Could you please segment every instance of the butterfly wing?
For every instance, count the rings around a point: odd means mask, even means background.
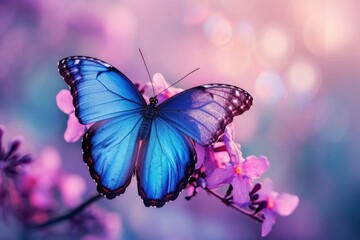
[[[222,84],[209,84],[192,88],[179,93],[164,102],[158,106],[158,116],[175,127],[198,143],[203,146],[208,146],[217,141],[220,136],[224,133],[225,128],[233,119],[237,115],[241,114],[249,109],[254,101],[251,95],[244,90],[235,86]]]
[[[142,111],[146,106],[146,102],[134,84],[122,73],[107,63],[97,59],[86,57],[75,56],[66,58],[61,60],[58,65],[59,72],[71,89],[76,116],[82,124],[86,124],[95,123],[86,133],[83,138],[83,156],[85,163],[89,166],[89,170],[91,175],[97,183],[97,187],[98,191],[110,199],[124,192],[130,181],[134,170],[138,146],[138,135],[142,120]]]
[[[138,137],[139,130],[143,117],[137,114],[129,116],[128,115],[114,118],[102,121],[96,123],[88,130],[84,136],[82,145],[83,149],[83,157],[85,162],[89,167],[90,173],[92,177],[97,183],[97,190],[108,198],[111,199],[123,193],[130,182],[134,171],[137,153],[139,144]]]
[[[68,85],[70,86],[76,115],[82,124],[88,124],[126,114],[132,114],[140,111],[146,106],[146,102],[136,87],[125,75],[109,64],[100,60],[93,58],[77,56],[61,59],[58,64],[58,69],[60,74]]]
[[[138,182],[138,191],[146,206],[152,206],[161,207],[167,202],[176,199],[180,191],[185,187],[189,177],[193,172],[196,161],[196,154],[192,140],[177,129],[168,123],[163,119],[156,117],[152,122],[150,134],[141,144],[139,156],[139,161],[136,171]]]

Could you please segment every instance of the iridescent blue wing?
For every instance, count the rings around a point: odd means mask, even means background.
[[[83,157],[85,162],[89,167],[91,175],[97,183],[98,192],[105,194],[107,198],[112,198],[124,192],[130,181],[134,170],[138,146],[138,134],[142,119],[142,112],[146,106],[146,102],[134,84],[122,73],[107,63],[97,59],[86,57],[75,56],[62,59],[58,64],[59,72],[71,89],[76,116],[82,124],[86,124],[95,123],[86,133],[83,138]]]
[[[224,133],[225,128],[233,119],[237,115],[241,114],[249,109],[254,101],[251,95],[244,90],[235,86],[222,84],[207,84],[186,90],[168,99],[158,106],[158,116],[188,136],[201,145],[208,146],[217,141],[220,136]]]
[[[139,129],[143,118],[141,115],[137,114],[120,116],[108,120],[104,120],[96,123],[88,130],[84,136],[82,145],[83,149],[83,157],[85,162],[89,167],[90,173],[92,177],[97,183],[97,190],[108,198],[111,199],[123,193],[130,182],[134,170],[139,143],[138,138]]]
[[[146,206],[152,206],[161,207],[167,202],[176,199],[180,191],[185,187],[189,177],[193,172],[196,161],[196,154],[192,140],[162,119],[155,117],[152,123],[150,134],[141,144],[139,158],[139,163],[136,170],[139,194],[143,200]]]
[[[136,87],[125,75],[109,64],[100,60],[93,58],[78,56],[74,56],[65,58],[59,61],[58,66],[59,72],[65,81],[70,87],[73,98],[73,102],[75,109],[75,113],[81,124],[88,124],[99,121],[126,114],[130,114],[141,111],[146,106],[146,102]]]

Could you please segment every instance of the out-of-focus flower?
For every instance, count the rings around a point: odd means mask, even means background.
[[[68,121],[67,122],[67,126],[66,130],[64,134],[64,138],[66,142],[75,142],[79,140],[82,136],[87,128],[88,128],[92,125],[82,125],[78,120],[75,115],[75,110],[73,105],[72,102],[73,99],[69,90],[64,89],[59,91],[59,92],[56,96],[56,102],[59,109],[65,113],[69,115]]]
[[[15,139],[11,141],[7,150],[3,147],[2,142],[2,138],[4,131],[4,127],[0,125],[0,171],[7,177],[11,178],[15,178],[18,174],[23,165],[26,164],[30,163],[32,159],[30,155],[22,155],[18,153],[18,151],[21,145],[22,139],[20,138]]]
[[[260,197],[259,198],[259,202],[263,201],[267,203],[262,210],[263,216],[264,214],[264,219],[262,227],[262,237],[266,236],[270,232],[275,221],[276,216],[280,215],[281,216],[287,216],[293,213],[293,211],[297,208],[299,201],[298,196],[286,193],[279,193],[274,191],[273,183],[272,183],[271,179],[264,179],[263,185],[261,189],[258,193]]]
[[[46,147],[41,152],[39,156],[29,168],[29,171],[15,181],[16,193],[18,195],[18,199],[12,203],[14,205],[13,210],[18,219],[25,225],[39,224],[48,220],[59,206],[57,198],[60,175],[61,163],[61,159],[57,150],[52,147]]]
[[[66,206],[70,207],[74,207],[80,204],[82,200],[82,198],[86,191],[86,184],[84,179],[80,176],[76,174],[73,174],[65,173],[60,176],[59,186],[62,200]]]
[[[231,162],[223,165],[225,167],[220,167],[214,170],[207,178],[207,186],[211,189],[217,188],[223,184],[231,184],[234,190],[233,195],[234,202],[239,205],[249,204],[250,200],[249,193],[253,186],[253,180],[258,178],[265,172],[266,172],[269,166],[269,162],[265,156],[256,157],[254,156],[249,156],[245,159],[243,158],[241,153],[240,146],[233,142],[233,129],[230,127],[225,133],[224,137],[224,141],[228,152],[231,158]]]
[[[12,198],[12,210],[16,217],[26,226],[31,226],[44,223],[55,217],[59,208],[74,208],[81,204],[82,199],[86,189],[86,185],[83,179],[78,175],[65,172],[61,167],[61,159],[60,155],[56,149],[52,147],[45,147],[37,159],[32,165],[29,172],[17,179],[15,186],[16,191]],[[56,236],[58,233],[57,231],[69,233],[69,236],[73,236],[77,238],[82,235],[82,239],[116,239],[121,229],[121,221],[120,216],[108,212],[95,206],[91,206],[80,213],[67,220],[69,224],[63,225],[62,228],[56,229],[51,233]]]
[[[81,239],[92,240],[99,240],[114,239],[118,239],[121,232],[121,219],[118,214],[111,213],[106,211],[106,210],[94,205],[90,208],[83,212],[75,216],[71,220],[71,227],[72,231],[76,233],[79,232],[86,236]]]

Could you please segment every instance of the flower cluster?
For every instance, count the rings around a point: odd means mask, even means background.
[[[72,236],[77,238],[82,237],[92,239],[104,239],[115,238],[120,232],[121,221],[118,215],[111,214],[96,206],[84,209],[86,205],[100,198],[100,195],[96,195],[85,204],[81,204],[86,188],[85,180],[78,175],[69,173],[61,169],[61,159],[59,154],[55,148],[49,147],[44,148],[39,156],[33,159],[30,155],[23,155],[19,153],[21,142],[19,138],[12,140],[6,149],[3,145],[2,137],[4,133],[4,127],[0,126],[0,211],[4,217],[14,216],[24,229],[24,233],[34,234],[37,238],[50,233],[54,236],[59,236],[66,231],[68,237]],[[46,231],[29,231],[32,229],[40,229],[63,221],[67,219],[67,224],[55,229],[46,229]],[[60,209],[73,208],[73,210],[61,216],[57,216]]]
[[[213,146],[205,148],[201,147],[197,147],[197,152],[200,157],[198,164],[198,168],[190,180],[188,186],[188,196],[185,198],[189,200],[197,193],[198,189],[203,189],[221,199],[225,204],[230,206],[242,213],[262,223],[262,236],[266,236],[270,232],[275,221],[276,216],[288,216],[295,210],[298,204],[299,200],[297,196],[285,193],[280,194],[274,191],[271,180],[267,179],[262,183],[254,183],[262,174],[266,172],[269,166],[269,160],[264,156],[257,157],[253,156],[243,157],[240,146],[233,141],[234,131],[234,125],[230,124],[226,129],[225,133],[220,141]],[[216,190],[226,184],[229,186],[224,196],[219,195]]]
[[[269,162],[266,156],[248,156],[244,158],[241,151],[241,146],[234,141],[235,127],[233,124],[229,124],[225,130],[225,132],[218,142],[209,147],[203,147],[195,143],[195,147],[198,160],[196,164],[194,173],[189,180],[187,188],[187,194],[186,199],[189,200],[195,196],[200,189],[203,189],[220,199],[225,204],[232,207],[238,211],[262,223],[262,236],[266,236],[270,232],[275,221],[276,216],[288,216],[295,210],[300,199],[295,195],[284,193],[280,194],[274,191],[271,180],[267,179],[262,183],[254,183],[269,169]],[[57,101],[58,107],[70,116],[65,134],[65,140],[69,142],[77,141],[83,134],[85,129],[90,126],[84,126],[79,123],[74,115],[74,108],[71,102],[71,93],[67,90],[61,90],[57,96]],[[152,83],[140,84],[135,84],[146,99],[145,91],[153,87],[155,92],[160,103],[166,99],[184,90],[183,89],[170,87],[163,77],[160,73],[155,73]],[[225,185],[229,186],[224,196],[220,195],[216,190]]]

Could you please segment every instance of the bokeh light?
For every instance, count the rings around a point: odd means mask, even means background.
[[[229,20],[228,20],[223,16],[219,14],[214,14],[208,18],[204,24],[204,33],[211,43],[217,46],[222,46],[230,42],[231,39],[233,35],[233,27]]]
[[[276,103],[281,100],[285,93],[285,89],[281,76],[273,72],[263,72],[257,77],[255,85],[255,89],[256,95],[260,101],[261,101],[265,104],[272,105]]]
[[[274,26],[270,25],[270,26],[263,27],[260,31],[258,35],[257,44],[260,57],[260,61],[267,66],[273,67],[277,68],[279,65],[283,64],[285,60],[287,60],[292,52],[293,48],[293,42],[291,37],[283,27],[278,26],[274,25]]]
[[[180,21],[188,25],[195,25],[199,24],[204,21],[209,14],[209,1],[205,0],[195,0],[197,1],[189,0],[185,0],[177,3],[174,3],[180,5],[175,8],[174,9],[174,14],[178,17]]]
[[[317,55],[326,55],[338,52],[338,51],[347,46],[352,40],[353,34],[352,32],[354,28],[356,28],[351,20],[352,16],[348,11],[345,11],[344,6],[339,2],[333,1],[325,3],[320,12],[315,12],[307,18],[304,26],[303,37],[305,43],[309,50],[313,53]]]
[[[314,95],[319,88],[321,83],[321,78],[319,69],[315,65],[309,61],[305,59],[296,59],[291,63],[286,72],[285,75],[290,88],[292,90],[297,94],[304,95]]]

